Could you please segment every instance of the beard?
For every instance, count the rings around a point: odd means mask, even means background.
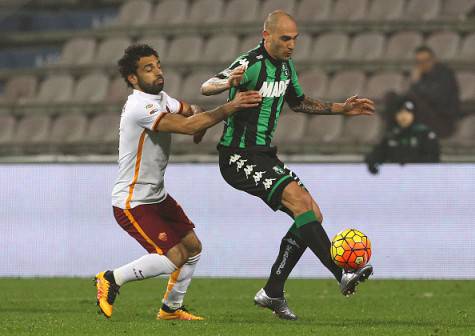
[[[151,83],[147,83],[145,82],[140,78],[138,78],[138,85],[142,91],[148,94],[158,95],[163,89],[164,85],[164,79],[161,75],[157,80],[157,81],[162,78],[163,82],[159,83],[155,82]]]

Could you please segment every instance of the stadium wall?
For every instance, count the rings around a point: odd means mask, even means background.
[[[385,165],[378,176],[370,175],[363,164],[292,164],[291,168],[299,175],[320,205],[325,218],[324,224],[331,236],[344,228],[355,227],[366,233],[372,240],[375,277],[382,278],[475,278],[475,164],[417,165],[405,166]],[[110,202],[110,193],[117,169],[115,164],[0,164],[0,213],[1,228],[0,243],[0,276],[89,276],[101,270],[118,266],[142,255],[145,251],[114,222]],[[270,211],[262,201],[233,189],[223,181],[216,164],[170,164],[165,180],[169,192],[178,200],[195,223],[204,247],[203,255],[196,272],[197,276],[228,277],[266,277],[277,252],[281,238],[292,222],[287,215]],[[329,277],[328,273],[308,250],[293,273],[294,277]]]

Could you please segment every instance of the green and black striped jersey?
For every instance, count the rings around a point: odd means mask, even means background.
[[[259,107],[238,112],[229,117],[225,122],[224,133],[218,145],[228,147],[249,148],[263,146],[269,147],[273,137],[283,105],[285,100],[291,105],[297,104],[305,97],[298,81],[298,77],[292,60],[284,61],[277,61],[268,54],[261,41],[259,46],[238,57],[229,67],[216,76],[222,79],[227,78],[232,70],[241,65],[248,66],[239,86],[231,88],[229,92],[229,99],[233,99],[238,91],[256,90],[260,92],[263,98],[262,102]]]

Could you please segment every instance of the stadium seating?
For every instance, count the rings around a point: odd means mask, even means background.
[[[49,140],[52,143],[56,145],[63,145],[76,144],[81,142],[85,140],[85,136],[87,129],[87,117],[79,113],[74,114],[60,115],[53,123]]]
[[[382,72],[374,75],[366,82],[366,87],[360,96],[366,96],[376,100],[377,101],[381,101],[386,93],[392,91],[401,94],[407,89],[407,83],[404,76],[402,74],[394,72]]]
[[[117,72],[116,63],[126,47],[133,43],[147,43],[158,50],[163,67],[166,91],[171,95],[209,108],[226,101],[227,93],[207,98],[200,94],[200,83],[227,66],[241,53],[257,46],[261,39],[262,21],[269,12],[279,8],[294,14],[299,23],[300,33],[293,57],[306,95],[327,100],[342,100],[353,94],[376,99],[379,112],[384,95],[389,91],[402,93],[408,88],[408,77],[415,47],[425,44],[434,49],[437,56],[457,70],[463,113],[470,113],[475,105],[475,33],[469,13],[475,9],[475,0],[198,0],[129,0],[120,2],[112,12],[109,6],[100,10],[80,9],[74,17],[63,11],[39,13],[32,28],[43,22],[45,30],[68,26],[67,20],[79,18],[84,22],[69,23],[70,27],[84,27],[86,16],[95,18],[95,26],[103,22],[103,27],[70,35],[61,33],[51,37],[24,45],[5,35],[6,46],[0,52],[0,119],[5,121],[0,138],[0,151],[4,154],[3,144],[10,142],[18,145],[19,153],[32,151],[24,137],[34,115],[42,122],[35,143],[55,146],[39,146],[38,150],[67,152],[103,142],[105,146],[97,146],[97,151],[106,153],[116,149],[111,145],[117,137],[117,133],[98,135],[102,125],[117,121],[121,106],[131,91]],[[324,116],[315,117],[284,112],[281,120],[295,127],[296,132],[281,130],[276,133],[276,140],[291,152],[302,145],[302,150],[344,152],[352,149],[360,152],[364,146],[375,141],[384,127],[379,119],[372,124],[366,117],[361,122]],[[221,125],[209,131],[203,141],[203,147],[193,147],[190,136],[177,136],[178,152],[188,153],[197,149],[206,153],[214,153],[215,143],[223,131]],[[74,135],[60,132],[62,125],[70,125],[75,122],[81,125]],[[457,133],[470,134],[464,120],[460,123]],[[370,134],[356,136],[365,127],[376,127]],[[18,27],[11,21],[0,23],[0,27]],[[453,136],[450,147],[465,136]],[[104,13],[115,13],[115,18],[105,20]],[[20,67],[20,75],[11,70]],[[305,127],[301,129],[302,119]]]
[[[335,32],[331,32],[329,33],[325,33],[319,36],[314,43],[311,55],[311,59],[318,61],[331,60],[338,60],[346,57],[349,44],[349,38],[347,34]]]
[[[325,96],[335,101],[338,101],[352,95],[358,95],[363,91],[365,83],[366,78],[364,73],[358,70],[348,71],[337,73],[330,81],[328,90]]]
[[[300,74],[299,78],[299,82],[303,89],[305,94],[311,97],[326,97],[326,92],[328,85],[328,77],[324,72],[319,69],[312,69],[314,70],[309,70]]]
[[[23,75],[10,78],[8,81],[5,88],[5,92],[0,101],[7,103],[21,103],[30,100],[32,100],[36,93],[37,87],[38,85],[37,78],[31,75]]]
[[[181,86],[183,82],[182,80],[182,76],[178,73],[172,70],[169,70],[169,71],[165,69],[164,76],[165,80],[164,89],[167,93],[174,97],[180,97],[180,92]]]
[[[437,18],[441,10],[441,0],[409,0],[406,10],[404,14],[404,20],[429,20]]]
[[[353,144],[360,145],[374,144],[378,142],[382,134],[383,128],[383,123],[381,119],[378,115],[373,116],[362,116],[355,118],[347,118],[344,120],[344,124],[342,132],[342,137],[336,141],[339,143],[349,145]]]
[[[473,61],[475,58],[475,33],[466,36],[463,41],[459,51],[455,56],[458,60],[467,61]]]
[[[304,61],[306,61],[310,59],[310,55],[312,50],[313,40],[312,36],[308,34],[302,33],[304,34],[300,34],[297,40],[297,46],[294,53],[292,57],[295,62]]]
[[[131,90],[127,86],[124,80],[121,76],[117,76],[110,81],[104,100],[104,103],[109,104],[118,104],[125,101],[126,98],[129,94]],[[167,88],[169,80],[171,79],[167,78]]]
[[[14,140],[15,139],[14,134],[15,136],[16,119],[14,116],[10,115],[0,115],[0,154],[1,152],[1,146],[11,144]]]
[[[251,34],[242,39],[239,49],[239,53],[241,53],[252,49],[256,47],[260,42],[262,40],[262,36],[257,34]]]
[[[475,144],[475,115],[471,115],[464,118],[459,121],[457,127],[455,134],[450,138],[442,143],[447,146],[450,151],[455,152],[461,152],[472,149]]]
[[[460,91],[460,97],[462,101],[462,102],[467,101],[475,100],[475,73],[471,72],[461,72],[457,74],[457,75]]]
[[[231,0],[225,9],[222,19],[223,22],[228,23],[236,23],[253,22],[256,20],[259,7],[259,2],[254,0]]]
[[[101,65],[115,65],[120,58],[126,48],[131,44],[131,39],[124,37],[114,37],[102,41],[98,47],[97,53],[94,59],[94,62]]]
[[[58,63],[62,65],[81,65],[88,64],[92,62],[95,54],[96,44],[95,39],[91,38],[74,38],[68,41],[63,47]]]
[[[120,114],[116,113],[103,113],[105,114],[100,114],[94,117],[89,124],[85,137],[86,141],[84,142],[96,145],[104,145],[105,148],[108,148],[107,145],[115,144],[117,148],[117,146],[119,135],[119,126]]]
[[[167,55],[166,53],[168,49],[168,42],[166,38],[164,37],[153,35],[142,36],[137,42],[139,44],[145,44],[149,45],[155,49],[156,49],[161,59],[165,59]]]
[[[283,147],[287,145],[291,145],[298,144],[300,139],[303,137],[307,123],[307,116],[302,113],[297,113],[289,111],[280,116],[279,122],[273,140],[276,145],[280,147]]]
[[[51,125],[51,120],[50,116],[46,115],[37,115],[34,114],[23,117],[19,122],[15,134],[13,143],[29,145],[43,143],[47,143],[50,135]],[[25,148],[28,151],[34,151],[34,148],[29,147]]]
[[[385,38],[382,34],[370,32],[371,33],[364,33],[360,34],[353,38],[350,45],[348,55],[345,57],[351,60],[377,60],[382,56],[384,49]]]
[[[386,21],[387,20],[399,20],[403,18],[405,0],[392,0],[390,1],[372,1],[370,5],[367,13],[365,17],[370,20]]]
[[[144,24],[148,22],[150,14],[152,10],[152,3],[148,1],[144,0],[132,0],[124,3],[121,7],[118,15],[116,19],[113,24],[120,26],[135,26]]]
[[[172,60],[177,63],[190,63],[195,62],[200,60],[201,53],[203,48],[203,40],[200,35],[194,35],[192,36],[185,36],[174,39],[171,43],[167,53],[167,59]]]
[[[264,20],[267,16],[267,15],[273,11],[278,10],[278,9],[283,10],[293,15],[295,11],[295,0],[265,0],[262,5],[260,12],[259,18],[260,20]]]
[[[192,73],[184,80],[183,85],[181,89],[181,97],[186,101],[198,101],[203,99],[200,90],[201,84],[213,75],[206,71],[198,71]]]
[[[311,151],[316,152],[317,150],[321,151],[325,151],[325,147],[321,147],[317,148],[316,145],[327,145],[336,143],[341,136],[343,128],[343,118],[338,117],[334,116],[310,116],[307,124],[303,139],[304,144],[309,145]]]
[[[205,44],[203,53],[200,58],[209,62],[221,62],[228,63],[235,59],[238,53],[239,45],[239,41],[238,37],[232,34],[221,34],[217,35],[213,35]]]
[[[197,0],[192,3],[189,15],[187,18],[187,22],[194,23],[214,23],[219,22],[221,18],[224,10],[223,5],[223,1],[219,0]]]
[[[156,7],[153,14],[150,19],[150,24],[180,24],[185,22],[188,11],[188,2],[183,0],[165,0],[159,2]]]
[[[389,38],[384,56],[384,58],[391,60],[407,60],[412,59],[415,48],[423,44],[423,39],[422,35],[418,32],[412,31],[404,31],[395,34]]]
[[[475,6],[475,0],[444,0],[442,10],[440,16],[444,18],[455,19],[466,19],[466,15],[468,11],[472,10]]]
[[[108,77],[102,73],[92,73],[81,78],[76,84],[71,101],[81,103],[98,103],[104,101],[107,91],[109,83]]]
[[[331,17],[332,19],[341,21],[346,20],[355,21],[364,19],[366,12],[368,4],[368,0],[336,0]]]
[[[37,96],[33,100],[39,103],[52,103],[67,102],[71,100],[73,93],[74,84],[74,80],[72,76],[64,74],[66,75],[53,75],[44,80],[41,84]]]
[[[302,0],[299,4],[297,8],[295,17],[299,22],[312,21],[316,21],[327,20],[330,16],[331,11],[332,7],[332,0]]]
[[[444,60],[451,59],[455,57],[457,53],[460,42],[460,38],[458,34],[453,32],[440,32],[438,33],[434,33],[427,39],[426,43],[429,47],[433,49],[438,58]]]

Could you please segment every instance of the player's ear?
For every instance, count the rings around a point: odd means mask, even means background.
[[[270,34],[268,31],[264,30],[262,33],[262,37],[266,40],[269,38]]]
[[[133,74],[129,74],[127,78],[129,82],[133,85],[134,85],[138,84],[138,80],[137,75]]]

